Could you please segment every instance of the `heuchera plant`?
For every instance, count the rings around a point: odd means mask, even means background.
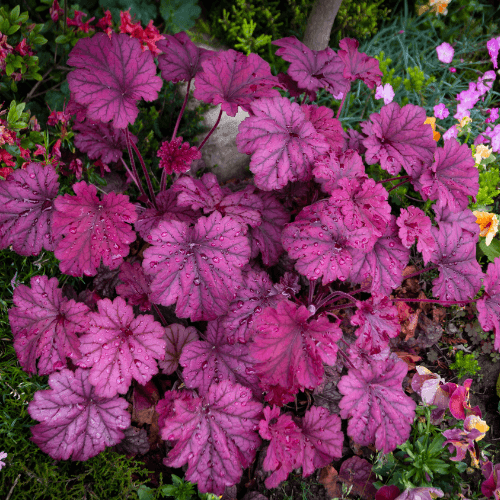
[[[9,316],[19,361],[27,372],[49,375],[50,390],[37,392],[29,407],[30,415],[41,423],[32,427],[33,441],[55,459],[86,460],[123,439],[130,424],[126,396],[135,386],[153,383],[159,371],[176,383],[156,405],[161,437],[172,446],[164,462],[173,468],[187,465],[186,479],[197,483],[200,491],[221,495],[226,487],[237,484],[265,440],[269,443],[262,466],[271,473],[265,484],[275,487],[300,466],[305,477],[342,454],[341,418],[348,421],[347,434],[357,443],[390,452],[408,439],[416,405],[401,389],[408,366],[391,352],[390,341],[401,332],[396,306],[393,291],[402,284],[409,261],[418,269],[411,277],[434,269],[433,298],[413,300],[448,305],[472,302],[482,287],[483,274],[475,256],[478,230],[468,204],[478,193],[478,173],[469,149],[453,138],[437,146],[423,108],[391,102],[360,125],[362,132],[343,129],[339,116],[352,82],[360,78],[371,89],[382,82],[378,61],[359,52],[356,40],[342,39],[339,50],[312,51],[293,37],[276,41],[278,55],[290,63],[288,75],[273,76],[267,63],[255,54],[247,56],[229,49],[215,54],[196,47],[184,33],[167,36],[154,47],[159,69],[148,47],[127,34],[116,34],[110,29],[78,41],[69,58],[70,113],[77,114],[75,145],[91,158],[124,163],[141,195],[133,203],[126,194],[98,194],[96,187],[83,181],[73,185],[74,194],[58,195],[58,173],[53,166],[35,162],[0,181],[0,249],[10,246],[21,255],[38,255],[43,249],[55,252],[62,274],[94,276],[101,270],[115,271],[119,283],[102,297],[97,292],[68,299],[55,277],[39,276],[16,288]],[[251,115],[241,123],[236,141],[240,152],[250,155],[251,180],[232,189],[220,185],[211,172],[198,178],[186,173],[213,131],[196,147],[175,136],[194,80],[196,98],[221,107],[219,112],[234,116],[240,107]],[[161,181],[156,193],[130,127],[137,118],[139,99],[156,100],[163,81],[188,82],[188,92],[172,136],[159,149]],[[312,403],[301,415],[282,408],[304,391],[309,395],[326,379],[324,365],[337,365],[344,370],[338,385],[340,416]],[[500,259],[490,266],[477,307],[482,328],[496,332],[495,348],[500,349]],[[424,203],[394,213],[388,200],[393,181],[411,182]],[[340,102],[338,113],[312,102],[322,88]],[[381,165],[383,180],[370,179],[364,165]],[[131,257],[131,243],[142,239],[147,249]],[[133,157],[139,158],[148,191],[143,186]],[[344,335],[345,326],[356,327],[354,336]]]

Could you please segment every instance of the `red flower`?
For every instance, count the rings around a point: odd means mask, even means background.
[[[0,162],[4,162],[7,166],[13,167],[16,166],[16,162],[12,160],[13,156],[4,149],[0,149]]]
[[[177,137],[170,142],[166,141],[162,143],[160,150],[157,152],[157,156],[161,158],[159,166],[161,168],[165,168],[167,174],[187,172],[190,168],[193,160],[201,158],[201,152],[195,147],[190,147],[188,141],[182,144],[182,137]]]
[[[53,22],[57,22],[59,18],[59,16],[63,14],[64,10],[60,7],[58,0],[54,0],[52,5],[49,10],[50,16]]]
[[[30,45],[27,43],[26,39],[23,38],[21,42],[16,46],[14,50],[18,52],[21,56],[26,56],[26,55],[30,56],[34,55],[33,50],[32,52]]]

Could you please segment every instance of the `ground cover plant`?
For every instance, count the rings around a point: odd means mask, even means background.
[[[171,36],[145,30],[123,12],[118,34],[108,14],[96,24],[95,32],[73,41],[67,62],[68,104],[49,118],[57,128],[53,138],[39,131],[22,104],[12,103],[1,128],[5,149],[0,184],[0,248],[26,258],[49,259],[45,272],[27,273],[22,284],[12,278],[12,304],[7,313],[16,354],[23,371],[34,375],[27,412],[34,421],[31,440],[56,461],[91,461],[113,446],[133,457],[155,447],[158,461],[171,469],[184,468],[184,477],[204,493],[224,494],[260,470],[267,488],[277,488],[297,469],[305,478],[335,461],[342,462],[335,482],[379,498],[398,498],[463,493],[458,490],[466,459],[484,470],[483,495],[492,497],[497,488],[498,465],[486,459],[478,444],[488,431],[480,409],[470,404],[471,378],[458,385],[418,366],[410,386],[420,399],[409,397],[403,387],[412,359],[398,349],[400,334],[407,337],[424,308],[473,310],[483,331],[494,334],[493,348],[500,351],[500,252],[495,235],[498,222],[490,206],[497,193],[492,186],[494,154],[500,150],[497,108],[492,107],[481,135],[472,145],[469,113],[483,96],[491,100],[496,71],[486,70],[459,95],[454,124],[441,139],[434,122],[451,110],[437,102],[431,120],[422,106],[396,103],[390,82],[383,84],[379,60],[361,53],[356,39],[341,39],[338,50],[311,51],[293,36],[273,41],[277,55],[289,64],[286,74],[273,75],[267,62],[256,54],[245,55],[231,49],[215,53],[196,47],[184,31]],[[241,107],[249,113],[235,138],[239,151],[250,156],[250,177],[238,183],[222,186],[212,172],[189,173],[214,129],[196,146],[178,134],[194,81],[194,97],[233,117]],[[171,84],[185,81],[189,87],[171,134],[156,145],[146,127],[159,114],[141,102],[160,102]],[[375,91],[380,106],[354,129],[342,117],[356,84]],[[374,469],[368,461],[345,451],[348,443],[380,452],[383,465]],[[193,494],[179,478],[156,494]],[[410,186],[406,204],[390,204],[390,193],[404,185]],[[500,38],[485,43],[493,68],[497,67]],[[453,60],[453,47],[439,46],[435,57],[447,65]],[[136,482],[129,490],[143,499],[156,495]],[[327,92],[337,112],[317,102]],[[19,11],[9,14],[9,22],[25,22]],[[119,167],[126,184],[110,177]],[[412,293],[411,286],[419,280],[428,284]],[[332,409],[329,391],[336,391],[336,411]]]

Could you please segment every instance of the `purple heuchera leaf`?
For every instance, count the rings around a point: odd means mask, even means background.
[[[423,254],[424,262],[427,263],[431,257],[436,245],[431,231],[432,223],[429,217],[420,209],[410,205],[407,209],[402,209],[399,217],[397,218],[396,223],[399,227],[399,236],[403,244],[406,248],[410,248],[418,238],[417,250]]]
[[[236,291],[236,295],[233,300],[229,305],[227,314],[223,318],[224,329],[228,332],[227,342],[233,345],[235,341],[246,343],[250,338],[254,321],[262,312],[267,307],[275,307],[279,300],[284,300],[286,296],[279,294],[265,271],[256,270],[246,266],[243,270],[243,285]]]
[[[362,130],[368,137],[361,142],[367,148],[365,159],[369,165],[378,163],[392,175],[396,175],[402,167],[411,175],[417,160],[431,165],[436,147],[436,143],[433,138],[432,128],[424,124],[426,113],[424,109],[409,103],[402,108],[394,102],[382,107],[380,113],[374,113],[369,116],[371,121],[361,123]]]
[[[338,416],[332,415],[324,408],[313,406],[307,411],[302,419],[293,420],[292,416],[288,414],[280,415],[280,409],[275,406],[264,408],[264,419],[259,422],[259,430],[261,437],[270,441],[266,456],[263,463],[263,469],[274,473],[265,480],[266,488],[275,488],[296,468],[302,467],[303,478],[311,475],[316,469],[324,467],[334,459],[341,457],[344,436],[341,430],[341,421]]]
[[[77,123],[73,126],[73,130],[79,133],[75,134],[74,144],[79,150],[87,154],[89,158],[95,160],[100,158],[104,164],[108,164],[112,162],[116,162],[123,157],[123,151],[127,148],[124,130],[114,128],[110,123],[104,123],[91,120],[87,120],[83,123]],[[132,142],[137,143],[137,137],[130,133],[130,138]]]
[[[250,353],[258,362],[256,369],[261,381],[261,385],[264,389],[268,386],[279,386],[289,391],[297,392],[306,388],[313,389],[319,385],[323,378],[324,371],[322,363],[334,365],[338,348],[336,342],[343,336],[338,324],[329,322],[328,317],[322,316],[315,320],[307,321],[313,314],[304,306],[300,306],[289,301],[279,301],[276,308],[268,307],[254,320],[254,332],[250,349]]]
[[[297,271],[311,280],[322,278],[322,283],[327,284],[337,279],[344,281],[349,275],[353,262],[351,251],[356,247],[366,247],[370,244],[371,232],[366,228],[361,228],[349,231],[344,223],[344,218],[339,209],[327,200],[322,200],[303,209],[294,222],[287,225],[284,230],[282,236],[283,245],[291,258],[297,260],[295,267]]]
[[[500,258],[497,257],[494,262],[489,264],[484,283],[484,294],[476,303],[477,309],[479,314],[478,318],[483,330],[488,331],[494,330],[495,338],[494,348],[500,352]]]
[[[173,35],[164,35],[164,39],[157,42],[157,46],[163,53],[158,56],[158,65],[161,71],[161,75],[165,81],[170,81],[174,83],[181,81],[190,81],[201,69],[201,63],[213,56],[213,52],[202,48],[198,48],[190,39],[184,31]]]
[[[150,448],[146,429],[142,429],[132,426],[124,431],[125,438],[115,447],[116,451],[123,454],[136,455],[142,455],[148,452]]]
[[[151,310],[151,302],[149,298],[151,292],[150,289],[150,285],[152,281],[152,277],[145,274],[141,265],[139,262],[132,263],[124,262],[120,267],[120,271],[119,278],[122,283],[116,286],[116,293],[125,299],[127,299],[129,304],[133,306],[137,304],[142,312]]]
[[[250,246],[247,237],[241,234],[240,224],[227,217],[222,217],[217,211],[206,217],[200,217],[193,228],[186,223],[173,220],[169,222],[161,221],[157,229],[153,229],[147,239],[153,246],[145,250],[143,264],[146,274],[155,275],[151,285],[152,301],[167,306],[177,302],[176,313],[178,317],[190,317],[192,321],[211,320],[226,313],[235,291],[241,283],[241,268],[248,263],[250,256]]]
[[[476,242],[469,238],[463,238],[460,229],[447,225],[439,229],[433,227],[433,232],[436,243],[436,249],[433,253],[430,261],[437,265],[441,275],[433,281],[433,294],[441,300],[462,301],[466,302],[475,296],[481,286],[481,279],[483,275],[481,268],[476,259]]]
[[[62,290],[58,288],[58,281],[56,277],[49,280],[47,276],[33,276],[30,282],[31,288],[21,284],[15,288],[13,297],[14,307],[9,310],[9,320],[14,338],[14,347],[20,363],[24,370],[29,373],[37,373],[36,359],[40,358],[38,364],[38,375],[46,375],[66,367],[66,356],[75,360],[80,359],[80,341],[77,334],[87,330],[89,308],[84,304],[63,298]]]
[[[444,147],[436,150],[436,158],[432,166],[424,171],[418,181],[421,186],[419,190],[425,200],[430,199],[438,200],[438,204],[448,205],[453,212],[466,209],[469,203],[468,196],[472,196],[475,201],[479,188],[479,174],[478,169],[474,167],[474,161],[469,148],[466,144],[462,145],[455,140],[445,141]]]
[[[165,333],[163,338],[166,340],[166,348],[164,360],[160,361],[159,364],[163,374],[169,375],[175,372],[178,366],[180,358],[184,348],[190,343],[198,340],[198,334],[197,329],[191,326],[187,328],[179,324],[172,324],[165,328]]]
[[[358,249],[351,249],[353,264],[349,277],[349,281],[354,284],[361,284],[370,285],[370,292],[384,295],[388,295],[403,282],[403,271],[409,262],[410,254],[409,250],[402,245],[401,241],[397,235],[397,227],[393,216],[391,221],[387,226],[386,230],[383,236],[376,241],[372,250],[366,253]]]
[[[361,79],[371,90],[377,85],[381,85],[381,78],[383,75],[379,68],[379,62],[378,60],[358,51],[359,43],[356,39],[344,38],[339,43],[340,50],[338,51],[338,55],[345,65],[342,76],[351,82]]]
[[[186,480],[197,483],[200,492],[209,492],[219,495],[223,494],[225,487],[237,484],[241,477],[242,471],[252,463],[261,441],[255,431],[262,413],[262,404],[253,400],[250,389],[226,380],[218,384],[211,384],[207,396],[201,397],[192,396],[189,400],[178,393],[174,400],[174,410],[167,414],[162,423],[161,434],[162,439],[176,442],[163,463],[168,467],[178,468],[187,463]]]
[[[342,462],[339,472],[339,477],[343,482],[347,482],[347,484],[355,484],[358,486],[358,490],[363,492],[362,497],[373,499],[377,491],[373,484],[376,480],[376,476],[372,471],[372,464],[366,460],[355,455],[354,456]]]
[[[196,88],[193,94],[196,99],[215,105],[221,104],[221,110],[226,112],[230,116],[235,116],[240,105],[246,111],[250,111],[249,105],[258,98],[280,96],[279,92],[273,86],[281,87],[278,80],[271,72],[269,64],[256,54],[252,53],[248,56],[230,49],[218,53],[202,63],[202,71],[196,75],[195,84]]]
[[[74,276],[86,275],[91,276],[96,274],[102,258],[102,262],[111,269],[115,269],[123,262],[123,258],[129,254],[129,244],[137,238],[128,223],[134,223],[137,218],[135,207],[129,201],[129,196],[114,193],[104,194],[101,201],[97,197],[97,190],[95,186],[88,185],[83,181],[72,186],[76,196],[67,195],[59,196],[54,202],[55,210],[53,217],[52,229],[54,233],[65,237],[58,242],[54,254],[60,261],[60,272]]]
[[[250,170],[255,174],[254,181],[256,186],[262,190],[269,191],[282,188],[290,181],[305,181],[311,179],[311,168],[315,157],[326,152],[329,146],[324,136],[318,133],[310,122],[306,120],[305,114],[297,103],[291,103],[287,98],[277,97],[260,99],[250,105],[253,116],[248,117],[240,124],[236,142],[239,151],[246,154],[251,154]]]
[[[53,214],[53,202],[57,195],[59,186],[57,173],[52,166],[48,165],[44,167],[38,163],[31,163],[24,169],[18,169],[11,173],[6,180],[0,182],[0,248],[4,249],[12,245],[14,251],[22,256],[38,255],[43,248],[53,252],[56,238],[51,227]]]
[[[223,216],[228,216],[235,221],[241,224],[242,231],[245,235],[248,229],[247,224],[254,228],[261,224],[261,214],[263,211],[263,205],[261,199],[254,192],[256,187],[248,185],[243,190],[234,193],[228,188],[221,188],[214,173],[208,173],[203,175],[201,179],[196,179],[189,176],[185,176],[180,178],[173,184],[172,189],[179,193],[177,201],[178,205],[183,206],[189,206],[194,210],[202,208],[205,214],[209,214],[215,210],[219,211]]]
[[[278,73],[277,77],[279,81],[282,85],[284,90],[288,91],[291,97],[300,97],[303,93],[308,97],[310,102],[316,101],[317,96],[316,92],[299,87],[296,81],[291,78],[289,74],[285,73]]]
[[[338,98],[341,93],[349,92],[349,82],[343,77],[344,64],[340,58],[332,49],[328,47],[324,50],[316,51],[310,49],[295,37],[288,37],[271,42],[280,47],[276,52],[276,55],[291,63],[287,73],[298,83],[299,87],[315,92],[323,88],[327,89],[334,97]]]
[[[255,361],[250,355],[248,345],[233,342],[229,344],[228,339],[233,332],[226,330],[220,318],[208,323],[204,339],[192,342],[184,348],[179,362],[183,368],[183,376],[186,387],[196,389],[200,395],[206,395],[211,384],[226,380],[243,385],[251,389],[256,399],[261,396],[262,392],[257,385],[259,381],[254,368]]]
[[[418,488],[407,489],[402,493],[396,497],[396,500],[433,500],[434,495],[438,497],[443,497],[444,495],[443,491],[438,488],[428,487],[420,487]]]
[[[448,205],[434,204],[432,207],[435,213],[435,219],[439,224],[440,228],[447,225],[460,228],[465,238],[472,238],[476,243],[479,239],[480,228],[476,221],[476,217],[470,209],[466,209],[462,211],[455,212],[451,211]]]
[[[152,315],[140,315],[134,318],[133,307],[126,304],[124,298],[118,297],[114,301],[104,299],[97,302],[98,313],[89,312],[90,324],[88,333],[80,337],[82,357],[77,363],[81,367],[90,368],[89,382],[95,386],[96,394],[105,397],[112,397],[118,393],[125,394],[128,390],[133,378],[143,385],[147,382],[158,372],[157,359],[164,359],[166,343],[163,338],[164,330],[160,323],[156,322]]]
[[[306,120],[311,122],[318,133],[324,136],[331,148],[335,150],[341,150],[344,142],[342,125],[334,116],[333,110],[324,106],[308,105],[304,104],[300,106],[304,112]]]
[[[111,39],[106,33],[98,33],[89,38],[80,39],[70,53],[67,64],[78,68],[68,75],[69,88],[76,102],[87,107],[87,117],[93,120],[104,122],[112,121],[115,128],[124,128],[134,123],[138,114],[137,101],[142,98],[147,101],[155,101],[162,86],[162,80],[156,74],[156,66],[150,51],[142,51],[139,41],[124,34],[112,34]]]
[[[332,205],[339,207],[344,219],[344,223],[348,230],[354,230],[365,227],[370,229],[373,235],[372,240],[374,244],[376,238],[382,236],[387,226],[391,221],[391,207],[388,202],[388,191],[379,183],[370,178],[365,180],[351,179],[345,178],[338,181],[339,188],[332,191],[330,201]]]
[[[320,184],[323,192],[331,194],[334,190],[340,188],[339,181],[344,178],[351,179],[356,179],[360,182],[368,178],[365,172],[365,168],[360,153],[351,149],[338,154],[330,150],[324,155],[317,157],[314,163],[313,174],[316,182]]]
[[[262,261],[265,266],[272,266],[276,264],[283,251],[281,240],[282,231],[285,224],[289,222],[290,218],[290,214],[281,204],[272,193],[259,191],[255,193],[260,199],[262,203],[262,210],[261,215],[262,221],[260,225],[252,228],[250,232],[252,249],[252,257],[256,257],[259,251],[262,253]]]
[[[350,418],[347,433],[359,444],[365,446],[372,444],[379,450],[388,453],[404,442],[409,438],[411,426],[415,416],[415,402],[403,393],[402,382],[408,370],[406,363],[391,358],[385,361],[375,361],[366,364],[360,369],[351,368],[348,374],[342,378],[338,384],[338,389],[344,396],[339,405],[341,409],[341,417],[345,419]]]
[[[388,297],[380,296],[373,296],[364,302],[356,301],[357,311],[350,319],[352,326],[360,326],[355,332],[357,338],[356,345],[371,355],[379,353],[389,345],[389,339],[397,337],[400,331],[400,325],[397,308],[392,303]]]
[[[114,446],[124,438],[123,430],[130,426],[131,416],[126,410],[129,403],[121,397],[105,398],[97,395],[95,389],[88,381],[90,371],[77,368],[75,372],[66,369],[50,375],[48,382],[51,389],[36,392],[28,407],[29,416],[41,423],[31,427],[32,436],[31,440],[55,460],[71,460],[85,461],[97,455],[108,446]]]
[[[178,205],[178,193],[171,189],[159,193],[156,197],[157,208],[149,208],[140,213],[134,227],[144,240],[152,229],[156,229],[160,221],[166,221],[175,220],[183,222],[192,223],[196,222],[200,214],[188,207]]]

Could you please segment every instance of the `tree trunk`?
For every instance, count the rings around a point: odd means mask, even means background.
[[[303,40],[303,43],[309,48],[317,51],[326,49],[328,47],[333,24],[338,11],[343,0],[316,0],[308,20]]]

